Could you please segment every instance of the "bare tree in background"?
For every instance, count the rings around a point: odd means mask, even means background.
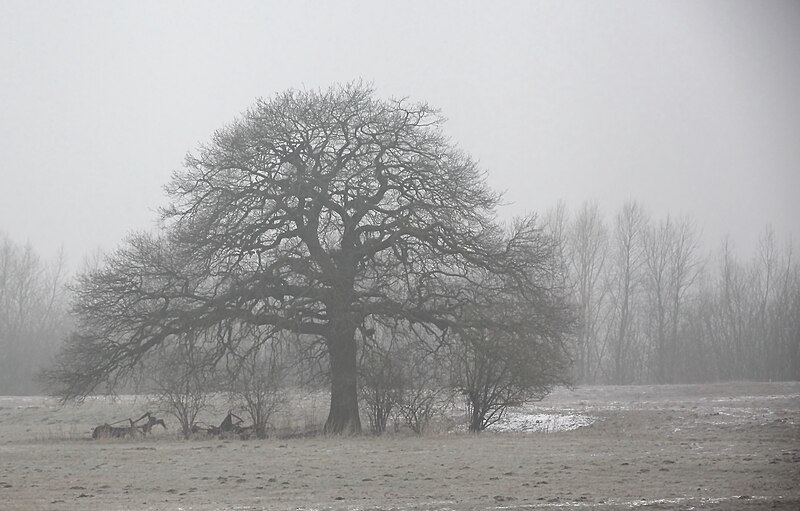
[[[731,379],[745,373],[747,359],[750,354],[746,353],[748,341],[746,331],[748,308],[746,300],[747,292],[747,286],[744,269],[733,252],[730,240],[726,240],[722,246],[720,274],[718,286],[718,304],[719,310],[717,318],[716,347],[718,356],[723,360],[721,370],[723,379]]]
[[[693,340],[690,349],[695,359],[685,365],[694,369],[694,375],[688,376],[691,381],[724,381],[736,379],[769,380],[796,380],[800,374],[800,266],[794,258],[791,245],[781,252],[768,228],[763,236],[756,254],[750,261],[742,261],[736,256],[730,241],[726,239],[718,255],[714,272],[701,274],[698,295],[693,304],[687,309],[688,329],[687,338]],[[696,375],[700,370],[705,370],[701,377]],[[698,368],[698,359],[703,363]]]
[[[672,383],[680,379],[678,372],[678,363],[687,361],[680,359],[681,351],[679,329],[688,292],[698,278],[700,271],[700,262],[697,256],[697,238],[692,223],[687,219],[676,223],[669,216],[649,228],[644,238],[644,260],[645,278],[644,293],[648,300],[648,311],[652,349],[651,363],[654,382],[660,383]]]
[[[610,378],[613,383],[620,384],[631,383],[634,377],[634,371],[640,366],[636,343],[638,337],[636,317],[637,295],[639,289],[643,259],[643,239],[647,224],[647,218],[641,206],[636,202],[627,202],[617,215],[612,248],[612,258],[610,268],[610,290],[613,308],[613,329],[609,342],[611,361]]]
[[[700,277],[703,263],[697,254],[698,236],[693,223],[690,219],[685,218],[675,225],[674,231],[670,272],[671,293],[670,300],[670,334],[673,348],[676,352],[670,357],[673,361],[677,360],[677,367],[673,366],[667,370],[672,374],[670,381],[674,383],[686,378],[676,370],[680,367],[686,367],[688,360],[679,358],[681,353],[687,353],[691,351],[681,343],[680,328],[683,322],[689,294]]]
[[[47,365],[70,326],[66,313],[64,290],[65,280],[63,254],[51,263],[43,262],[30,246],[22,247],[17,245],[8,237],[0,233],[0,394],[34,393],[40,391],[33,377],[42,367]]]
[[[645,267],[646,279],[645,293],[649,300],[649,317],[651,325],[650,331],[654,342],[654,347],[652,360],[654,367],[655,380],[659,383],[666,383],[671,376],[670,370],[674,361],[675,352],[674,339],[669,337],[668,330],[668,307],[671,282],[669,272],[674,231],[671,219],[667,219],[651,227],[644,236]]]
[[[773,309],[772,326],[775,338],[781,348],[777,357],[780,361],[779,367],[780,371],[777,378],[789,380],[800,380],[800,265],[789,248],[785,262],[785,277],[783,281],[783,291],[779,296],[776,304]]]
[[[563,277],[569,272],[567,252],[568,252],[570,215],[566,204],[563,200],[559,200],[554,207],[546,211],[542,219],[542,228],[553,243],[554,259],[562,266],[559,270]]]
[[[606,338],[600,334],[605,320],[607,291],[604,280],[607,256],[609,248],[608,232],[596,203],[586,202],[582,207],[570,225],[567,240],[567,256],[573,288],[579,312],[579,324],[576,337],[575,362],[578,382],[595,382],[605,348],[603,342]]]

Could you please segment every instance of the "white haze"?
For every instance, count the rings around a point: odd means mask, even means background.
[[[254,102],[286,88],[319,88],[360,78],[373,83],[380,96],[407,96],[437,105],[449,119],[445,130],[487,170],[491,186],[507,191],[504,216],[547,210],[561,198],[574,210],[586,199],[596,200],[609,218],[628,199],[638,199],[656,218],[667,214],[692,216],[702,231],[705,249],[714,249],[726,234],[748,255],[766,225],[771,224],[780,240],[800,239],[800,3],[795,1],[615,2],[427,2],[161,2],[41,2],[5,0],[0,4],[0,231],[48,256],[63,247],[72,265],[96,249],[111,250],[132,230],[150,229],[165,198],[162,188],[187,153]]]

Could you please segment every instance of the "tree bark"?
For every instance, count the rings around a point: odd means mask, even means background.
[[[330,362],[331,392],[330,411],[324,429],[324,434],[341,434],[348,435],[361,433],[361,425],[359,413],[357,385],[357,348],[355,338],[355,329],[346,327],[334,330],[334,334],[328,343]]]
[[[470,417],[469,432],[472,433],[480,433],[482,430],[483,421],[484,417],[480,410],[473,404],[472,412]]]

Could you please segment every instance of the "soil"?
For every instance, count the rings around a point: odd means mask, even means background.
[[[554,509],[570,508],[621,509],[800,509],[800,382],[670,386],[592,387],[558,391],[538,404],[513,411],[518,415],[530,414],[592,418],[571,431],[530,432],[492,431],[475,436],[460,432],[438,432],[419,437],[403,433],[378,437],[245,440],[180,440],[173,429],[142,439],[91,440],[91,428],[110,417],[142,414],[136,403],[101,401],[63,408],[46,398],[0,397],[0,510],[269,510],[273,509],[390,510]]]

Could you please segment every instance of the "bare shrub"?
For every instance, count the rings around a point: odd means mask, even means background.
[[[285,403],[284,381],[286,377],[287,369],[278,350],[273,346],[256,344],[241,357],[234,357],[228,367],[229,381],[228,394],[232,403],[247,414],[251,420],[257,438],[266,438],[271,418]]]
[[[404,380],[405,384],[398,404],[399,412],[405,425],[409,427],[414,433],[421,435],[426,431],[433,418],[442,413],[452,402],[452,393],[440,376],[444,374],[445,362],[435,353],[428,353],[424,351],[416,350],[407,352],[403,366],[406,376]]]
[[[209,365],[193,342],[179,342],[158,352],[148,360],[151,393],[158,409],[178,420],[184,438],[189,438],[201,412],[212,406],[211,392],[215,389],[215,377],[213,366]]]
[[[359,394],[362,402],[365,406],[371,431],[377,434],[385,433],[388,421],[401,398],[405,384],[402,365],[398,356],[392,352],[391,347],[385,348],[374,345],[368,345],[363,349],[360,365],[360,379]]]

